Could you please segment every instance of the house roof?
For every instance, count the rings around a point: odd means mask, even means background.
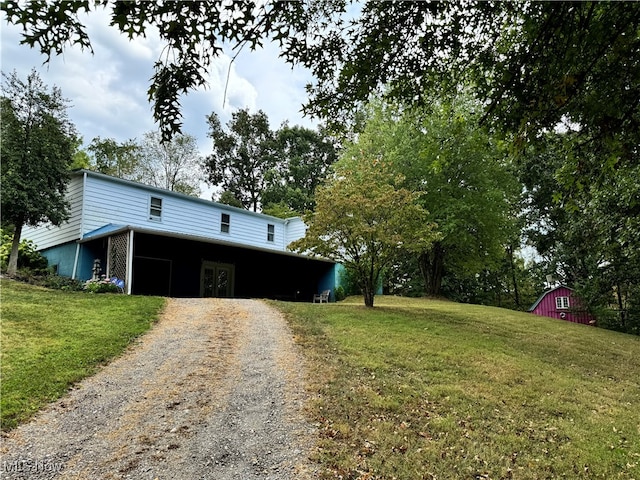
[[[558,285],[558,286],[546,291],[540,295],[540,296],[529,309],[528,311],[531,312],[535,310],[535,309],[545,296],[557,290],[562,288],[567,289],[571,291],[573,291],[573,289],[564,285]]]
[[[282,251],[248,245],[243,243],[221,240],[212,238],[153,229],[144,228],[127,225],[116,225],[110,223],[85,234],[82,239],[78,240],[79,243],[84,243],[113,235],[117,233],[132,231],[136,233],[140,233],[200,242],[241,248],[271,253],[278,255],[283,255],[313,260],[330,263],[335,263],[334,261],[326,258],[318,257],[313,257],[289,251]]]

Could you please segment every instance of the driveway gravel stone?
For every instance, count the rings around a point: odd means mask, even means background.
[[[77,386],[67,395],[43,411],[32,421],[3,436],[1,478],[14,479],[203,479],[230,480],[314,478],[314,465],[308,460],[315,434],[314,427],[305,421],[302,410],[305,399],[303,363],[286,322],[277,311],[257,300],[224,299],[170,299],[157,324],[123,355]]]

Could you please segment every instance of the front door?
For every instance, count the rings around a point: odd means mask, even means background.
[[[215,297],[222,298],[233,297],[234,266],[229,264],[216,263],[212,262],[204,262],[202,266],[201,279],[201,297]]]

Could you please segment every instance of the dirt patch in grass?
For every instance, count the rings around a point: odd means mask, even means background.
[[[261,302],[248,300],[172,299],[169,303],[158,324],[124,355],[87,380],[30,422],[5,435],[2,448],[4,478],[119,479],[123,478],[176,479],[212,478],[219,479],[280,479],[313,477],[313,470],[306,458],[312,446],[313,430],[304,420],[301,413],[304,396],[299,357],[286,324],[278,313]]]

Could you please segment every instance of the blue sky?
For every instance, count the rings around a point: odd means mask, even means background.
[[[62,56],[52,57],[50,64],[43,64],[45,57],[36,50],[20,44],[20,28],[7,24],[5,16],[1,14],[0,24],[2,72],[8,73],[14,70],[24,79],[34,66],[46,84],[60,87],[65,98],[71,99],[70,117],[87,145],[94,137],[113,138],[120,142],[134,138],[142,138],[143,133],[157,128],[153,121],[151,106],[147,100],[147,91],[154,64],[163,48],[158,36],[151,33],[146,38],[130,41],[108,24],[108,16],[104,11],[98,10],[85,18],[94,53],[76,48],[67,48]],[[273,130],[286,120],[291,124],[314,128],[318,122],[302,116],[300,110],[307,97],[305,87],[312,79],[309,73],[301,67],[293,68],[278,57],[278,48],[274,45],[268,45],[263,49],[253,53],[246,48],[230,66],[230,55],[223,55],[215,61],[210,70],[208,88],[192,92],[182,98],[183,112],[183,132],[196,136],[202,155],[210,153],[210,141],[207,137],[206,115],[216,111],[224,125],[231,117],[232,112],[244,107],[255,113],[260,109],[267,112]],[[223,96],[228,69],[232,68],[225,102]]]

